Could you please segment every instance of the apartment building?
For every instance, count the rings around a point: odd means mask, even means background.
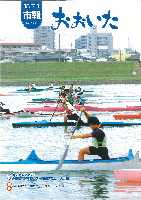
[[[86,34],[88,35],[83,35],[77,39],[75,41],[75,48],[78,49],[88,49],[90,53],[95,54],[96,57],[106,57],[111,55],[112,52],[113,54],[113,38],[112,33],[97,33],[97,27],[96,25],[90,28],[90,33]]]
[[[55,47],[55,42],[54,44],[55,38],[55,34],[54,30],[52,30],[50,26],[40,26],[36,29],[34,29],[34,40],[35,44],[37,42],[41,42],[41,45],[45,47],[47,49],[52,49],[52,51]]]

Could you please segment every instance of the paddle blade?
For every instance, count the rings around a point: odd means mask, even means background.
[[[66,157],[68,150],[71,140],[72,139],[70,139],[65,151],[62,158],[59,163],[56,169],[57,170],[61,168]],[[82,113],[82,110],[78,119],[73,132],[72,131],[72,135],[73,135],[76,129]]]
[[[66,148],[66,149],[60,161],[59,162],[58,166],[57,166],[56,170],[59,170],[62,166],[65,159],[66,158],[69,146],[68,144]]]

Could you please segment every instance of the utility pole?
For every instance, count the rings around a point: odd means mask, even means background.
[[[120,62],[121,60],[121,49],[120,51]]]
[[[59,35],[59,63],[60,61],[60,33]]]
[[[73,63],[73,58],[72,47],[72,42],[71,45],[71,51],[72,61]]]

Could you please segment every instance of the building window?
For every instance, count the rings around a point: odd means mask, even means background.
[[[9,45],[5,46],[5,45],[1,47],[3,48],[10,48],[10,46]]]

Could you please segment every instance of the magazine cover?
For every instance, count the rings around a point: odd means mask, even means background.
[[[63,0],[61,1],[0,1],[0,84],[1,88],[0,93],[0,200],[10,199],[14,200],[21,199],[102,199],[139,199],[141,190],[141,158],[140,154],[141,104],[141,0]]]

